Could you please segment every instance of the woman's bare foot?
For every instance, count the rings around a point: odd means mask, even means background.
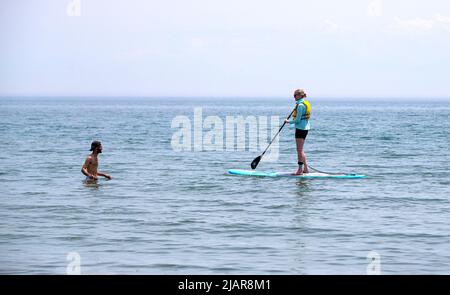
[[[302,175],[304,173],[302,168],[300,168],[293,174],[296,175]]]
[[[298,162],[299,165],[298,170],[293,174],[296,175],[302,175],[304,172],[303,171],[305,167],[304,168],[303,162],[298,161],[300,162]]]

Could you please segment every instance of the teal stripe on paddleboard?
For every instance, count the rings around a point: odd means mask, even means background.
[[[313,179],[314,178],[326,178],[349,179],[357,179],[366,178],[366,175],[352,174],[340,174],[334,175],[336,174],[315,173],[311,173],[300,175],[292,175],[292,173],[282,172],[275,172],[259,171],[247,170],[235,169],[231,169],[227,172],[232,175],[246,176],[263,177],[280,177]]]

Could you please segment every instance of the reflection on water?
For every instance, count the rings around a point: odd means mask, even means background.
[[[307,193],[310,191],[310,187],[309,183],[311,182],[311,179],[307,179],[299,178],[301,179],[296,179],[295,185],[296,185],[298,189],[295,191],[297,192],[299,196],[303,196],[303,194]]]
[[[82,182],[85,187],[93,189],[99,189],[101,185],[101,184],[96,181],[92,182],[84,181]]]

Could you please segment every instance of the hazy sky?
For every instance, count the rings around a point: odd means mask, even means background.
[[[450,97],[450,0],[343,0],[339,1],[259,0],[146,0],[107,1],[99,0],[0,0],[0,95],[23,95],[194,96],[290,96],[295,88],[305,88],[310,96],[347,97]]]

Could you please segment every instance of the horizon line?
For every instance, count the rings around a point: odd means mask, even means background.
[[[184,96],[178,95],[57,95],[51,94],[53,95],[0,95],[0,99],[11,98],[59,98],[63,99],[72,98],[118,98],[137,99],[135,98],[148,99],[177,99],[181,98],[196,99],[272,99],[291,98],[293,97],[278,95],[268,96],[248,95],[242,96],[222,95],[224,96],[214,95],[197,95],[199,96],[189,95]],[[387,99],[402,100],[450,100],[450,96],[377,96],[344,96],[312,96],[314,100],[337,100],[341,99],[354,100],[383,100]]]

